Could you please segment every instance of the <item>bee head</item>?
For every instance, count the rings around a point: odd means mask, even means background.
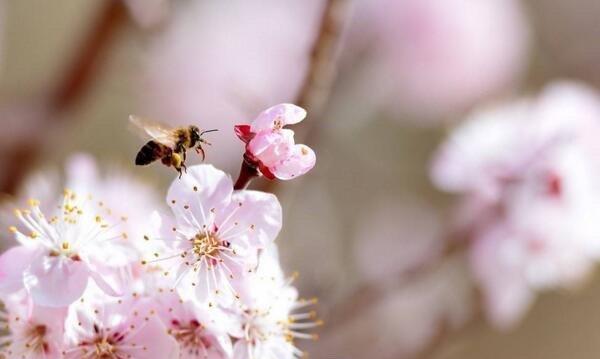
[[[190,130],[192,143],[196,143],[196,142],[200,141],[201,137],[200,131],[198,127],[194,125],[193,125],[189,128]]]

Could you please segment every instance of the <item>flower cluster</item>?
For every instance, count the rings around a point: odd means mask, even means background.
[[[464,201],[460,218],[461,233],[466,233],[470,241],[470,265],[484,290],[487,315],[497,326],[506,327],[515,324],[532,302],[537,290],[574,286],[588,274],[593,265],[600,257],[600,223],[594,218],[599,209],[600,154],[596,139],[600,133],[600,99],[595,92],[579,84],[562,82],[551,85],[538,97],[477,113],[454,132],[440,150],[432,168],[432,178],[438,187],[451,192],[462,193]]]
[[[79,155],[70,162],[66,183],[70,186],[57,201],[55,195],[41,195],[42,200],[29,199],[25,208],[14,209],[15,221],[8,228],[18,243],[0,256],[0,298],[3,303],[0,320],[6,329],[0,340],[0,358],[115,358],[292,359],[304,355],[295,345],[295,339],[313,339],[310,329],[321,324],[314,311],[304,310],[316,300],[300,299],[292,283],[294,277],[286,278],[280,266],[275,241],[282,227],[282,210],[276,195],[252,190],[235,190],[231,177],[211,165],[190,166],[181,179],[175,179],[168,190],[165,208],[155,203],[142,184],[130,179],[98,176],[91,158]],[[286,124],[300,121],[293,113],[277,113],[276,117]],[[288,160],[291,153],[283,151],[275,162]],[[287,169],[291,178],[306,173]]]

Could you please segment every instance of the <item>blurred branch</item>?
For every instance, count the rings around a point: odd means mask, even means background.
[[[384,283],[365,284],[356,290],[353,294],[348,296],[348,300],[342,303],[336,304],[336,311],[327,320],[330,326],[343,325],[343,321],[353,317],[348,313],[356,313],[368,308],[366,304],[371,302],[376,298],[384,296],[390,292],[396,292],[408,287],[417,282],[424,277],[439,270],[445,260],[454,256],[465,252],[466,241],[460,241],[446,240],[444,246],[440,252],[424,260],[413,267],[404,271],[394,279],[386,278]]]
[[[114,38],[117,31],[125,22],[127,15],[122,1],[118,0],[105,1],[100,14],[91,27],[90,31],[84,38],[71,63],[66,67],[64,75],[47,99],[45,112],[37,125],[39,130],[27,141],[6,154],[7,164],[3,171],[8,174],[0,184],[0,193],[14,194],[22,180],[45,146],[47,132],[56,124],[65,119],[63,113],[69,110],[82,99],[91,87],[100,66],[102,58]]]
[[[311,143],[310,137],[315,133],[314,129],[320,122],[338,71],[338,55],[341,36],[349,14],[350,0],[328,0],[324,7],[319,27],[310,55],[310,59],[306,76],[297,96],[295,103],[308,111],[310,119],[297,126],[296,137],[302,143]],[[278,181],[268,181],[261,186],[261,190],[268,192],[276,191]]]
[[[474,308],[470,318],[458,328],[453,328],[453,325],[446,319],[442,320],[438,325],[437,331],[423,349],[420,350],[412,359],[430,359],[435,357],[441,347],[451,338],[465,335],[478,326],[483,318],[483,314],[482,301],[479,297],[481,293],[477,293],[478,300],[475,301],[475,308]]]
[[[462,236],[455,233],[449,238],[444,238],[444,246],[441,251],[402,273],[395,281],[387,277],[383,283],[365,284],[347,296],[348,300],[336,304],[334,312],[327,318],[327,332],[336,333],[350,321],[365,311],[370,310],[375,302],[395,293],[404,291],[425,278],[442,269],[444,263],[451,258],[464,254],[467,249],[468,241],[460,240]],[[452,337],[460,335],[479,323],[482,316],[481,300],[479,291],[475,291],[475,306],[472,311],[470,318],[459,326],[451,322],[450,318],[442,317],[439,322],[435,332],[421,350],[414,354],[412,358],[421,359],[428,359],[434,357],[440,347]]]
[[[103,56],[114,38],[116,32],[125,22],[127,15],[123,1],[119,0],[111,0],[106,2],[104,7],[87,35],[69,66],[67,67],[64,78],[58,85],[52,97],[52,104],[56,111],[64,111],[68,109],[84,96],[92,83],[95,75],[100,65]]]
[[[329,0],[326,3],[321,20],[319,30],[310,55],[310,61],[306,77],[297,97],[296,104],[307,109],[311,113],[312,123],[321,116],[337,74],[337,66],[340,40],[349,10],[349,0]]]

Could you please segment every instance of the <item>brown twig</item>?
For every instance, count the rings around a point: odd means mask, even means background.
[[[303,107],[310,111],[313,121],[321,115],[325,104],[326,104],[333,84],[337,74],[337,69],[338,47],[348,12],[349,0],[328,0],[325,6],[321,20],[318,35],[315,40],[310,56],[310,61],[307,74],[298,95],[296,102],[299,106]]]
[[[86,93],[90,88],[101,62],[102,58],[115,36],[116,32],[121,25],[125,23],[126,10],[121,0],[109,0],[105,5],[77,52],[71,63],[66,67],[64,76],[53,91],[49,95],[46,112],[39,121],[37,135],[33,135],[27,142],[16,148],[6,155],[9,160],[4,171],[9,174],[0,184],[0,193],[14,194],[22,180],[43,149],[46,141],[44,135],[51,126],[65,119],[63,113],[71,109]]]
[[[105,5],[80,47],[72,61],[66,69],[65,76],[59,84],[52,95],[52,101],[53,105],[57,111],[65,111],[80,100],[90,87],[101,62],[103,56],[114,38],[116,33],[120,26],[124,24],[127,17],[126,10],[122,0],[109,0]]]
[[[480,293],[477,293],[477,299],[475,302],[475,307],[469,318],[458,328],[454,328],[446,318],[441,321],[438,325],[437,331],[430,340],[412,359],[429,359],[434,358],[442,346],[454,337],[460,337],[471,331],[474,328],[481,325],[484,315],[482,305],[482,301],[479,297]]]
[[[320,22],[319,29],[310,53],[310,59],[306,76],[297,96],[295,103],[308,111],[310,119],[300,124],[296,131],[296,138],[303,143],[310,143],[309,137],[313,134],[314,129],[320,120],[325,106],[327,102],[337,74],[337,66],[340,40],[349,12],[349,0],[328,0],[325,4]],[[278,181],[267,181],[261,186],[261,190],[268,192],[275,192]]]

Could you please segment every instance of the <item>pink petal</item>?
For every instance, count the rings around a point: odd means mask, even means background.
[[[226,208],[224,208],[217,218],[217,225],[220,232],[232,237],[227,239],[233,243],[248,243],[252,246],[264,247],[273,242],[280,231],[282,226],[282,208],[276,196],[272,194],[256,191],[245,190],[234,192],[231,204]]]
[[[254,136],[255,134],[251,132],[251,128],[250,125],[235,125],[234,128],[235,133],[244,143],[248,143]]]
[[[284,104],[286,103],[276,105],[264,111],[255,119],[251,125],[252,132],[257,133],[261,131],[270,130],[284,126],[298,123],[306,117],[306,111],[301,107],[291,104]]]
[[[81,297],[87,285],[89,277],[89,270],[86,264],[81,261],[76,261],[62,257],[54,257],[44,256],[33,262],[29,268],[24,272],[24,280],[25,286],[29,292],[35,304],[50,307],[63,307],[69,305]]]
[[[0,257],[0,294],[5,295],[16,291],[23,288],[23,273],[35,258],[38,257],[38,251],[29,247],[21,246],[15,246],[3,253]]]
[[[103,275],[95,271],[90,271],[90,276],[102,291],[108,295],[113,296],[119,296],[123,295],[124,291],[125,285],[124,281],[120,280],[121,279],[118,274],[118,270],[114,269],[113,272],[116,272],[112,275]]]
[[[168,335],[166,329],[157,316],[150,316],[148,320],[145,320],[136,326],[139,328],[135,335],[126,338],[128,343],[135,343],[136,347],[124,352],[128,352],[132,358],[146,359],[165,358],[179,358],[178,344],[172,336]],[[141,352],[140,347],[147,348]]]
[[[262,132],[256,135],[248,144],[247,149],[252,155],[255,158],[261,162],[261,164],[267,167],[271,167],[282,160],[290,156],[294,145],[293,131],[289,130],[281,130],[283,131],[271,132]]]
[[[313,168],[316,162],[316,156],[313,150],[305,145],[299,144],[294,147],[292,155],[271,169],[273,173],[278,179],[287,180],[303,175]]]
[[[511,238],[511,232],[503,226],[497,225],[485,233],[474,242],[469,253],[470,263],[475,276],[483,290],[485,302],[485,312],[490,321],[499,329],[509,329],[518,323],[530,306],[535,296],[534,292],[527,282],[522,270],[522,263],[518,262],[510,264],[501,260],[502,254],[507,251],[501,245]]]
[[[233,354],[232,359],[250,359],[252,358],[255,351],[250,348],[248,348],[248,344],[247,341],[243,340],[238,340],[234,345],[233,350]]]

